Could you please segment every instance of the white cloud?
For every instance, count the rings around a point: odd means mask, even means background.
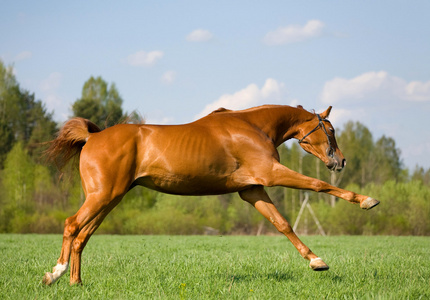
[[[416,81],[408,82],[401,78],[391,75],[383,70],[378,72],[368,72],[351,79],[339,78],[335,78],[325,83],[321,96],[321,102],[331,104],[342,101],[354,102],[361,101],[359,102],[367,101],[382,100],[386,101],[396,99],[411,101],[430,101],[430,81],[424,82]]]
[[[169,84],[173,83],[176,78],[176,72],[171,70],[168,71],[167,71],[162,75],[161,79],[165,84]]]
[[[430,80],[426,82],[413,81],[407,84],[405,88],[406,98],[410,100],[417,101],[430,101]]]
[[[267,33],[263,40],[266,44],[271,45],[280,45],[290,43],[295,43],[303,41],[312,38],[320,36],[324,27],[324,23],[318,20],[310,20],[303,26],[296,25],[292,25],[285,27],[281,27],[273,31]]]
[[[200,118],[221,107],[234,110],[243,109],[262,104],[267,101],[273,103],[280,102],[281,98],[281,93],[283,86],[283,84],[272,78],[268,78],[265,83],[261,89],[255,84],[250,84],[245,88],[232,94],[225,94],[215,101],[207,105],[196,117],[196,119]]]
[[[66,107],[65,106],[63,103],[62,99],[58,96],[54,94],[50,94],[44,97],[44,101],[49,111],[53,110],[56,113],[63,113]]]
[[[334,107],[331,112],[328,119],[336,126],[338,126],[345,123],[350,120],[354,120],[366,118],[365,117],[366,114],[364,109],[357,109],[353,110],[342,108],[340,108]],[[325,108],[318,111],[319,112],[323,112],[323,111],[328,108],[326,106]]]
[[[28,51],[23,51],[16,55],[14,60],[16,61],[20,61],[28,59],[32,57],[32,52]]]
[[[58,89],[61,83],[62,78],[62,74],[58,72],[52,72],[46,79],[42,80],[40,87],[42,91],[47,92],[52,92],[57,89]]]
[[[161,51],[155,51],[147,52],[143,51],[139,51],[137,52],[129,55],[126,59],[126,61],[129,65],[134,66],[150,66],[154,64],[164,56],[164,53]]]
[[[187,41],[196,42],[204,42],[208,41],[213,38],[213,35],[210,31],[202,29],[197,29],[188,34],[186,38]]]

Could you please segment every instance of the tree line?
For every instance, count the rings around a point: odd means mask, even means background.
[[[362,211],[359,207],[327,195],[312,192],[308,194],[312,210],[327,234],[367,234],[430,235],[430,170],[418,166],[412,171],[403,166],[400,151],[391,137],[383,136],[376,140],[369,129],[359,122],[350,121],[337,131],[338,144],[348,161],[347,166],[341,174],[330,173],[318,159],[303,152],[297,143],[281,145],[278,149],[283,164],[296,171],[381,200],[381,205],[370,211]],[[47,147],[46,142],[52,140],[60,125],[53,120],[53,112],[48,112],[42,100],[37,100],[34,94],[20,87],[10,66],[5,66],[0,59],[0,232],[33,233],[61,233],[65,219],[76,212],[85,200],[77,169],[70,165],[65,173],[61,174],[54,166],[46,165],[43,158],[43,152]],[[275,229],[252,207],[234,194],[199,197],[185,197],[162,194],[142,187],[136,187],[130,191],[103,223],[97,232],[115,234],[263,234],[275,233]],[[72,104],[72,115],[86,118],[103,128],[122,122],[143,122],[136,112],[128,113],[122,110],[123,99],[114,83],[109,84],[101,77],[90,77],[83,85],[81,96]],[[267,189],[271,197],[281,212],[293,225],[296,221],[305,197],[304,191],[276,187]],[[299,233],[318,234],[319,230],[309,209],[304,209],[298,227]]]

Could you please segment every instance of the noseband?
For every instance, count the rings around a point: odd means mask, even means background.
[[[305,138],[320,128],[322,129],[326,136],[328,141],[329,147],[327,150],[327,155],[332,158],[333,158],[334,154],[334,148],[331,141],[327,131],[323,122],[324,121],[329,121],[325,119],[322,119],[320,115],[318,114],[316,114],[318,118],[319,122],[317,126],[299,140],[298,143],[301,144]]]

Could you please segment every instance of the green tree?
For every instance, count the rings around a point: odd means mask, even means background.
[[[394,139],[387,137],[384,135],[376,142],[375,147],[374,155],[375,159],[374,164],[375,168],[374,169],[373,183],[383,184],[385,182],[389,180],[397,180],[401,179],[402,173],[402,165],[400,157],[400,150],[396,146]]]
[[[14,108],[16,102],[17,104],[19,97],[16,80],[13,74],[13,70],[11,66],[6,67],[0,59],[0,170],[2,167],[7,154],[12,148],[15,138],[13,127],[14,121],[11,122],[11,117],[16,111]]]
[[[338,144],[346,159],[347,165],[343,172],[344,172],[341,184],[344,187],[351,183],[359,184],[360,186],[364,186],[369,181],[369,177],[374,167],[373,165],[373,158],[374,144],[372,135],[368,128],[359,122],[351,122],[346,123],[343,130],[337,138]]]
[[[396,146],[394,139],[389,137],[383,136],[375,142],[369,129],[359,122],[350,122],[346,123],[344,128],[338,137],[338,144],[347,161],[347,164],[340,184],[344,187],[350,184],[357,184],[362,187],[369,183],[378,184],[382,184],[388,180],[403,180],[405,172],[402,168],[402,163],[400,157],[400,151]]]
[[[430,168],[426,170],[424,168],[417,165],[414,170],[412,175],[411,178],[414,181],[420,181],[424,184],[428,186],[430,186]]]
[[[114,125],[124,118],[123,112],[121,106],[123,101],[114,83],[112,83],[109,88],[108,85],[100,76],[96,78],[92,77],[84,83],[81,98],[76,100],[72,107],[73,111],[75,117],[82,117],[90,120],[99,126],[103,124],[107,127]]]
[[[22,142],[24,148],[28,148],[29,152],[32,157],[39,157],[44,147],[40,143],[50,140],[55,132],[56,124],[52,119],[52,113],[48,113],[44,105],[40,100],[36,100],[34,95],[25,90],[21,89],[15,78],[11,67],[6,67],[0,60],[0,168],[2,167],[6,155],[12,148],[16,142]]]
[[[35,166],[27,152],[24,148],[21,142],[17,142],[7,156],[5,162],[5,167],[2,173],[2,182],[4,195],[2,199],[0,215],[2,220],[1,227],[7,231],[19,232],[22,222],[18,220],[25,219],[27,215],[33,213],[35,208],[32,196],[34,189],[34,170]]]

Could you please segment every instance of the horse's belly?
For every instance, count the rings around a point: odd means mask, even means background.
[[[165,193],[180,195],[216,195],[229,193],[238,191],[246,187],[232,182],[230,178],[226,176],[200,176],[194,177],[173,175],[175,176],[153,176],[145,176],[137,179],[135,183],[142,186]]]

